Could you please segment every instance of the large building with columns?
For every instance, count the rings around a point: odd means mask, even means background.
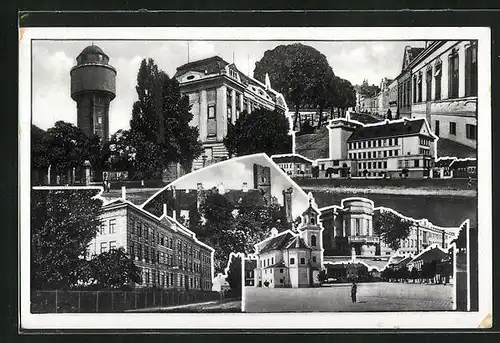
[[[478,83],[477,50],[477,41],[435,41],[428,43],[425,49],[416,57],[412,61],[409,66],[411,70],[412,96],[411,114],[413,118],[426,118],[435,134],[440,137],[454,141],[473,148],[477,148],[477,87]]]
[[[288,111],[283,95],[272,89],[268,76],[263,84],[259,81],[240,72],[236,66],[227,62],[217,55],[209,58],[188,63],[178,67],[174,77],[179,81],[182,93],[189,96],[193,118],[190,124],[199,128],[199,138],[203,145],[204,152],[201,157],[194,161],[193,170],[201,168],[205,165],[228,158],[228,152],[222,142],[228,131],[228,123],[235,123],[242,112],[251,112],[255,109],[262,108],[279,111],[284,114]]]
[[[444,228],[435,226],[426,219],[416,220],[411,220],[412,224],[408,237],[400,241],[400,247],[397,252],[391,248],[374,232],[373,217],[383,211],[389,211],[381,208],[376,208],[371,200],[363,198],[348,198],[343,200],[341,206],[331,206],[320,209],[321,214],[320,218],[323,228],[323,244],[325,256],[342,256],[349,257],[354,252],[357,257],[387,257],[396,254],[400,256],[414,256],[430,246],[438,246],[444,249],[448,249],[452,241],[458,237],[459,228]]]

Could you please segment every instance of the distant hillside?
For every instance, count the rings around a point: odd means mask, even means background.
[[[327,127],[321,127],[316,133],[303,135],[295,137],[295,153],[299,154],[307,158],[315,160],[321,158],[329,158],[329,135]]]

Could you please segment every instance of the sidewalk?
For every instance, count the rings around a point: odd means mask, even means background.
[[[214,305],[221,301],[219,300],[217,301],[212,301],[196,303],[185,304],[183,305],[178,305],[162,307],[151,307],[140,309],[127,310],[126,312],[134,313],[143,312],[162,311],[169,310],[173,310],[192,307],[195,306]]]

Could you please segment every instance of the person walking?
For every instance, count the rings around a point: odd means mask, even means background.
[[[357,289],[357,284],[353,281],[351,288],[351,295],[352,303],[356,303]]]

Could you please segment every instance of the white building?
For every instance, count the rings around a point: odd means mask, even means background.
[[[201,168],[206,165],[228,158],[228,153],[223,143],[223,139],[227,135],[228,123],[234,124],[244,110],[249,113],[256,109],[261,108],[278,111],[284,114],[288,111],[283,95],[271,88],[269,78],[266,76],[265,84],[240,72],[235,65],[227,62],[217,55],[209,58],[188,63],[178,67],[174,77],[179,81],[182,93],[189,96],[193,118],[189,125],[199,127],[199,138],[203,145],[204,154],[193,163],[193,170]]]
[[[411,114],[412,118],[426,118],[435,134],[441,138],[448,139],[470,147],[476,148],[477,144],[477,86],[478,82],[477,61],[477,41],[436,41],[431,43],[415,58],[411,62],[409,66],[411,70],[412,96]]]
[[[304,157],[304,156],[297,154],[283,154],[281,155],[273,155],[272,158],[275,163],[284,171],[291,177],[312,177],[312,167],[313,161]]]
[[[273,230],[271,237],[255,245],[255,254],[257,266],[254,274],[255,280],[254,285],[257,287],[266,287],[270,288],[289,287],[295,288],[319,285],[318,275],[323,267],[322,229],[318,224],[318,218],[319,212],[310,205],[308,209],[302,214],[303,222],[297,233],[288,230],[278,234],[276,229]]]

